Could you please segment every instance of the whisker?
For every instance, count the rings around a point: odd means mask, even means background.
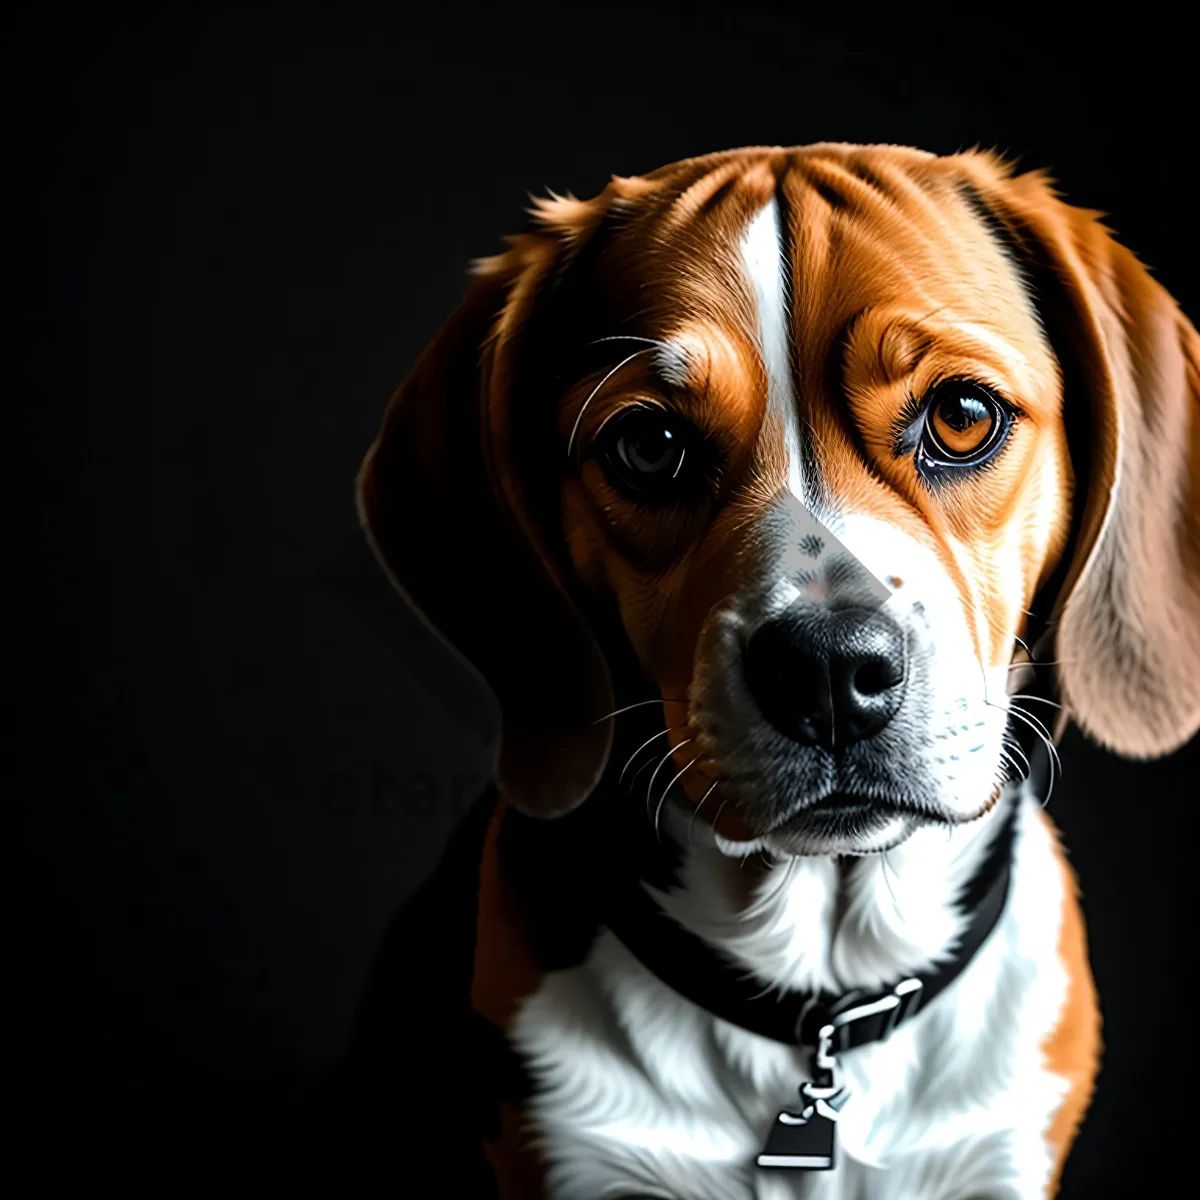
[[[640,766],[630,779],[629,790],[632,794],[637,781],[644,772],[648,768],[656,761],[651,758]]]
[[[1048,748],[1053,749],[1052,735],[1046,725],[1037,717],[1015,704],[1001,705],[992,702],[985,697],[984,704],[1008,713],[1019,718],[1044,741],[1048,741]]]
[[[1040,718],[1017,705],[1009,704],[1009,710],[1015,714],[1019,714],[1037,730],[1046,742],[1048,747],[1053,750],[1053,734]]]
[[[659,832],[659,822],[662,808],[674,784],[679,781],[686,772],[699,761],[702,755],[697,755],[682,769],[676,775],[666,786],[663,791],[655,811],[654,829],[657,836]]]
[[[1010,705],[1007,711],[1028,727],[1045,746],[1050,757],[1050,778],[1048,792],[1042,803],[1043,808],[1047,807],[1056,783],[1056,775],[1061,777],[1062,773],[1061,760],[1048,729],[1040,720],[1017,705]],[[990,705],[999,708],[1003,707],[998,705]]]
[[[605,715],[595,719],[591,724],[597,724],[638,708],[655,704],[678,703],[684,703],[685,701],[663,698],[642,701],[619,708]]]
[[[1013,783],[1022,784],[1025,778],[1010,759],[1001,757],[1001,769],[998,776],[998,782],[1002,787]]]
[[[618,787],[620,787],[626,773],[636,757],[655,740],[672,732],[685,728],[685,726],[668,727],[655,733],[633,752],[622,769],[618,779]],[[643,764],[643,768],[648,764]]]
[[[1031,768],[1029,761],[1018,741],[1010,740],[1005,733],[1001,748],[1001,753],[1006,756],[1017,765],[1011,756],[1014,754],[1019,755],[1022,762],[1023,762],[1027,778]]]
[[[670,760],[675,751],[690,743],[694,740],[689,738],[668,750],[667,754],[662,758],[651,777],[648,787],[646,800],[647,810],[647,815],[649,815],[649,805],[654,783],[658,773],[668,760]]]
[[[714,817],[712,824],[715,830],[715,827],[719,821],[722,813],[729,802],[729,798],[727,795],[722,801]]]
[[[589,344],[594,345],[616,341],[629,341],[643,343],[648,345],[670,350],[672,348],[669,343],[656,339],[633,335],[611,335],[596,339]]]
[[[1009,768],[1010,773],[1001,783],[1013,782],[1022,784],[1029,779],[1029,771],[1026,759],[1026,771],[1022,771],[1020,765],[1008,750],[1001,748],[1001,762]]]
[[[699,802],[694,809],[688,825],[688,844],[693,845],[693,829],[696,818],[700,810],[711,795],[714,790],[719,786],[720,780],[713,782],[711,786],[706,791]]]
[[[1011,700],[1025,700],[1047,704],[1057,709],[1062,709],[1063,705],[1049,699],[1028,694],[1014,694],[1008,697]]]
[[[576,418],[568,441],[567,455],[570,459],[575,438],[586,409],[590,403],[612,376],[635,358],[649,352],[647,348],[635,352],[625,358],[609,371],[600,381],[585,400]]]
[[[1055,771],[1057,774],[1057,779],[1061,779],[1063,775],[1062,761],[1049,728],[1038,718],[1024,710],[1019,710],[1030,720],[1037,722],[1044,732],[1042,739],[1050,756],[1051,762],[1051,777],[1048,793],[1043,804],[1043,808],[1047,805],[1056,783]]]

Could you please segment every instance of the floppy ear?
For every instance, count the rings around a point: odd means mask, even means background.
[[[552,269],[554,249],[543,237],[512,238],[514,250],[480,265],[482,273],[392,399],[358,477],[358,512],[369,540],[392,581],[444,640],[459,652],[492,689],[501,709],[501,735],[494,767],[497,786],[508,803],[533,816],[554,817],[575,807],[588,796],[605,767],[611,739],[611,721],[596,721],[611,711],[611,685],[601,652],[569,599],[538,529],[545,526],[521,507],[521,489],[509,475],[503,435],[508,421],[507,371],[497,369],[498,360],[514,351],[538,291]]]
[[[973,183],[1031,271],[1040,313],[1065,368],[1065,415],[1070,431],[1081,406],[1087,406],[1086,478],[1077,478],[1081,516],[1051,622],[1056,624],[1054,651],[1066,712],[1090,737],[1131,759],[1158,757],[1178,748],[1200,728],[1200,336],[1170,296],[1133,254],[1115,241],[1094,212],[1065,205],[1039,171],[1012,177],[990,156],[977,156],[967,164]],[[1075,440],[1071,452],[1078,472],[1081,448]],[[1077,378],[1085,395],[1072,394],[1070,379]]]

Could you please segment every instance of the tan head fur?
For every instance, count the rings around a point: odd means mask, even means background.
[[[885,751],[917,780],[939,771],[928,733],[951,711],[978,715],[978,769],[938,799],[950,819],[967,819],[984,804],[1003,757],[1006,671],[1033,612],[1046,618],[1066,708],[1084,730],[1119,753],[1144,757],[1171,752],[1200,725],[1200,338],[1166,293],[1090,212],[1066,205],[1039,173],[1016,175],[997,156],[974,152],[942,158],[899,147],[823,146],[749,149],[683,162],[637,179],[615,179],[594,201],[554,198],[536,205],[534,227],[479,267],[470,293],[395,396],[360,476],[361,519],[391,577],[495,690],[504,716],[496,779],[516,806],[549,817],[581,803],[605,769],[614,704],[610,666],[626,657],[664,701],[682,785],[696,804],[716,787],[727,794],[717,826],[731,838],[758,836],[770,822],[763,789],[843,787],[772,743],[750,741],[746,702],[723,681],[738,669],[735,628],[761,612],[809,513],[886,586],[928,681],[913,689]],[[943,380],[973,380],[1012,412],[1000,450],[977,470],[922,475],[907,429],[932,418],[921,407]],[[695,455],[684,500],[647,505],[615,481],[598,449],[625,412],[656,408],[686,426]],[[885,768],[866,759],[843,770],[878,775]]]

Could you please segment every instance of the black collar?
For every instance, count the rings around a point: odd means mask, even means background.
[[[669,917],[638,882],[611,894],[600,920],[663,983],[704,1010],[743,1029],[785,1044],[825,1050],[834,1054],[886,1038],[897,1025],[921,1010],[958,978],[991,933],[1003,911],[1007,897],[1016,818],[1021,800],[1008,795],[986,856],[960,896],[961,907],[972,915],[950,959],[880,992],[843,994],[766,990],[740,966]]]

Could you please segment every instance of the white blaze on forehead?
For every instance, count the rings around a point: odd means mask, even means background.
[[[768,379],[768,409],[776,414],[783,424],[788,462],[787,488],[803,504],[806,492],[801,466],[799,423],[792,383],[790,352],[787,266],[784,260],[778,204],[773,196],[753,219],[742,239],[741,252],[756,301],[759,349]]]

